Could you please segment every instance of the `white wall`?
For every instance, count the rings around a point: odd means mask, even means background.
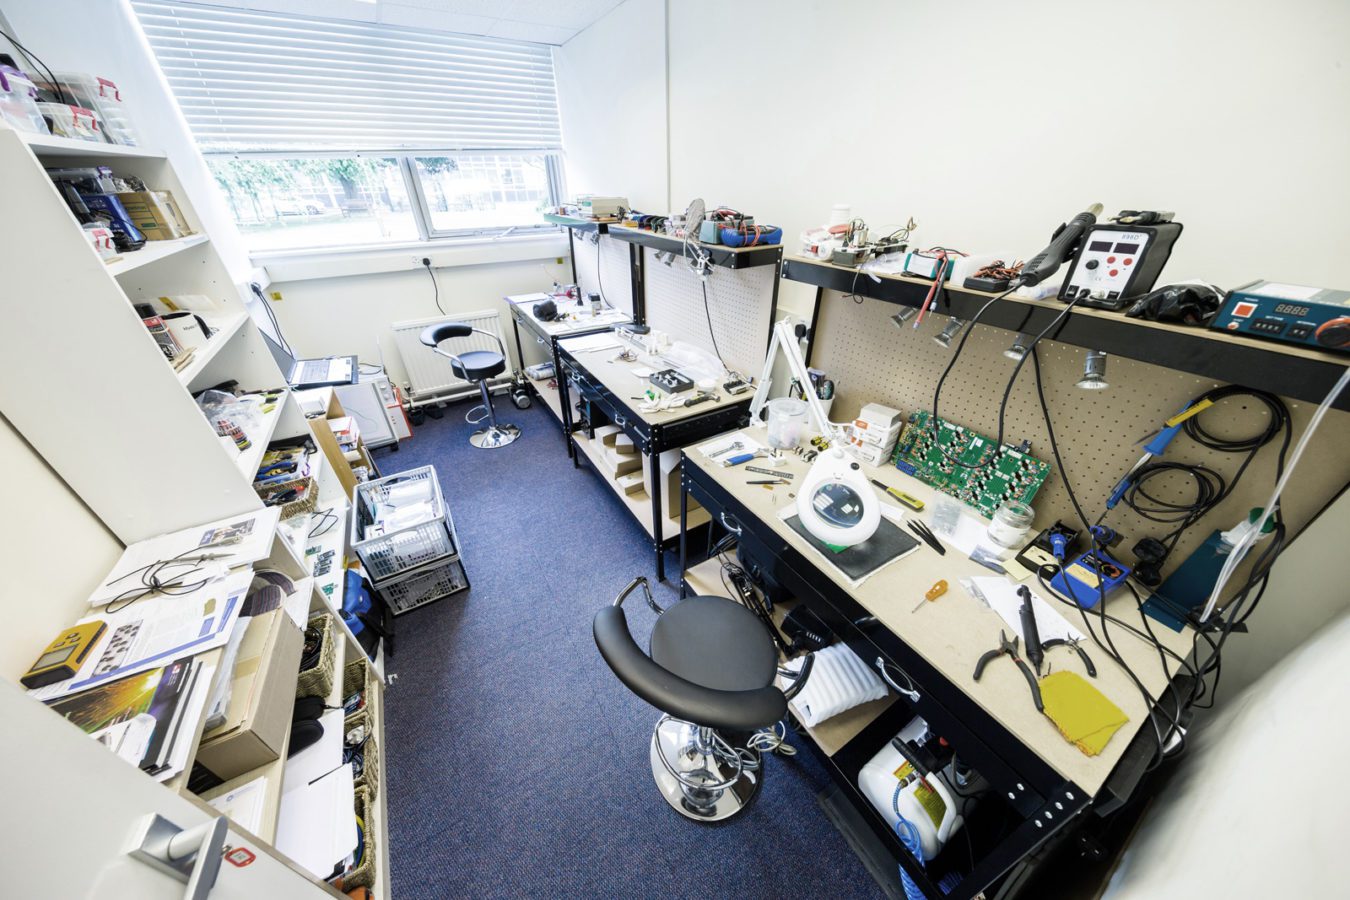
[[[666,123],[665,0],[629,0],[554,51],[569,196],[581,193],[627,196],[634,209],[660,214],[668,210]]]
[[[5,419],[0,415],[0,468],[5,474],[8,513],[0,517],[0,618],[6,623],[0,630],[0,677],[17,680],[47,644],[87,608],[87,598],[120,556],[122,545]]]
[[[1350,197],[1350,119],[1350,3],[1326,0],[1274,4],[1260,0],[1138,0],[1130,4],[916,0],[784,0],[775,4],[686,0],[670,4],[672,205],[682,207],[692,195],[745,209],[795,234],[826,219],[831,203],[848,203],[874,227],[916,216],[921,243],[1028,257],[1045,244],[1054,226],[1095,200],[1112,212],[1122,207],[1174,210],[1186,228],[1165,275],[1170,279],[1204,277],[1227,285],[1262,276],[1343,287],[1342,248],[1350,235],[1336,198]],[[718,88],[717,73],[754,72],[744,89]],[[784,300],[801,303],[806,290],[790,285]]]
[[[1202,897],[1254,898],[1259,897],[1304,898],[1344,896],[1350,869],[1343,838],[1350,832],[1350,810],[1345,803],[1344,773],[1338,764],[1350,739],[1350,720],[1343,714],[1344,698],[1350,694],[1350,675],[1344,663],[1350,651],[1350,616],[1342,616],[1326,627],[1248,690],[1233,699],[1193,737],[1187,765],[1175,773],[1143,820],[1104,896],[1109,900],[1166,900]]]
[[[271,305],[285,333],[297,355],[356,354],[364,364],[384,361],[393,380],[406,384],[406,372],[391,335],[390,322],[440,316],[433,299],[432,281],[424,269],[410,271],[275,283],[268,290],[281,292],[283,299]],[[549,259],[537,261],[435,268],[442,306],[448,315],[493,308],[502,313],[501,325],[510,358],[516,357],[503,296],[539,291],[557,281],[571,281],[570,267]]]

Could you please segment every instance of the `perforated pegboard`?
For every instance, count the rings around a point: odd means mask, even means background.
[[[1220,383],[1190,374],[1114,356],[1108,358],[1106,390],[1088,391],[1074,385],[1082,377],[1085,349],[1044,340],[1038,345],[1048,409],[1075,494],[1094,523],[1116,483],[1144,452],[1141,441],[1195,397]],[[825,291],[811,364],[826,371],[837,385],[832,419],[848,420],[864,402],[882,402],[908,413],[933,407],[935,384],[953,353],[933,340],[948,319],[945,315],[928,316],[916,332],[909,324],[900,330],[889,320],[897,305]],[[997,434],[999,404],[1014,362],[1002,355],[1015,338],[1014,332],[977,325],[943,387],[938,413],[945,419],[992,436]],[[1350,481],[1350,414],[1332,410],[1324,420],[1284,494],[1281,506],[1292,537]],[[1182,537],[1163,572],[1167,574],[1214,530],[1232,527],[1250,508],[1264,505],[1273,489],[1279,441],[1263,447],[1231,495]],[[1007,407],[1005,441],[1030,440],[1032,454],[1054,464],[1051,448],[1036,393],[1035,373],[1029,359],[1018,377]],[[1261,431],[1269,417],[1263,404],[1237,398],[1221,402],[1201,415],[1205,429],[1219,438],[1246,437]],[[1230,481],[1246,454],[1223,453],[1200,446],[1183,432],[1174,439],[1163,459],[1206,465]],[[1039,527],[1057,519],[1078,524],[1061,476],[1054,470],[1034,500]],[[1144,536],[1159,537],[1172,527],[1146,521],[1121,503],[1104,520],[1125,535],[1124,550]],[[1190,477],[1170,474],[1150,482],[1150,492],[1163,499],[1180,501],[1194,495]],[[1284,398],[1292,417],[1295,444],[1317,405]]]
[[[584,295],[588,292],[599,292],[613,306],[631,315],[633,311],[630,258],[628,245],[606,235],[599,235],[596,243],[597,234],[577,231],[573,236],[573,247],[578,283]]]
[[[673,340],[682,340],[713,352],[714,348],[709,329],[710,317],[717,348],[726,366],[748,376],[759,377],[769,338],[776,266],[762,266],[736,270],[712,265],[707,281],[708,307],[706,313],[700,279],[678,255],[670,265],[656,261],[656,254],[644,247],[645,259],[645,288],[647,320],[651,327],[667,332]]]

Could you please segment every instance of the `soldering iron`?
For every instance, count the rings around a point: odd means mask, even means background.
[[[1097,217],[1104,210],[1101,203],[1093,203],[1087,210],[1078,214],[1066,223],[1062,223],[1054,233],[1048,246],[1026,262],[1018,275],[1011,283],[1012,288],[1037,284],[1053,275],[1076,251],[1084,235],[1097,221]]]

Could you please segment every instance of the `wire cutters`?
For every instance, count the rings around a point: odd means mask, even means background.
[[[1076,651],[1090,677],[1097,678],[1097,672],[1093,663],[1087,653],[1081,646],[1080,641],[1063,638],[1054,638],[1041,643],[1042,651],[1048,650],[1053,647],[1062,645],[1070,647]]]
[[[1015,636],[1010,642],[1007,638],[1005,630],[1000,630],[1000,646],[996,649],[987,652],[982,655],[976,665],[973,676],[975,681],[979,681],[987,664],[1005,654],[1011,657],[1021,671],[1028,683],[1032,693],[1034,703],[1038,711],[1044,712],[1043,701],[1035,675],[1025,661],[1019,655],[1018,650],[1020,638]]]

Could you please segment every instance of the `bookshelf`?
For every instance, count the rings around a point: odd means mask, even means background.
[[[243,452],[217,435],[192,395],[227,380],[253,392],[287,387],[244,303],[246,286],[236,282],[204,227],[171,162],[157,150],[25,134],[0,126],[0,168],[5,172],[7,208],[24,210],[23,219],[0,244],[0,285],[8,298],[6,327],[0,330],[0,349],[15,377],[0,379],[0,413],[122,545],[262,508],[251,480],[270,441],[311,436],[310,426],[289,389],[248,433],[252,446]],[[152,242],[108,264],[100,259],[43,168],[106,165],[118,175],[139,177],[150,189],[171,191],[195,233],[177,240]],[[267,563],[287,573],[308,599],[308,611],[335,614],[340,665],[331,702],[341,702],[341,664],[365,654],[339,615],[348,505],[328,457],[315,454],[322,507],[331,505],[339,515],[326,544],[336,539],[338,564],[316,585],[303,541],[278,539]],[[285,754],[234,782],[266,776],[262,824],[249,835],[260,858],[250,871],[263,895],[338,897],[342,895],[302,870],[272,847],[284,786]],[[212,309],[198,311],[216,332],[178,372],[164,358],[133,305],[188,294],[210,297]],[[136,808],[169,810],[177,822],[218,814],[204,799],[187,792],[186,773],[161,785],[116,759],[98,783],[84,788],[114,798],[141,797]],[[52,635],[89,612],[85,596],[0,597],[0,612],[23,619],[32,629]],[[47,757],[81,759],[89,747],[106,754],[83,734],[63,727],[34,746]],[[387,817],[381,789],[373,824],[381,898],[388,898]],[[13,684],[33,659],[27,648],[0,655],[0,675]],[[377,741],[384,751],[382,671],[375,663],[371,717]],[[34,704],[5,685],[0,698],[20,711]],[[81,784],[82,772],[71,771],[69,781]],[[41,522],[41,510],[28,510],[33,522]],[[290,885],[270,894],[266,885]],[[332,596],[321,590],[336,579]]]

